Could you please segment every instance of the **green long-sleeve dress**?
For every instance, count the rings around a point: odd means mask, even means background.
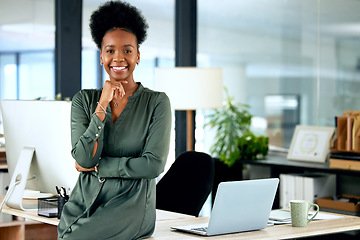
[[[154,231],[156,214],[155,209],[155,179],[164,169],[169,149],[171,122],[171,110],[169,100],[165,93],[156,92],[143,87],[139,82],[139,87],[129,100],[125,108],[116,121],[112,121],[110,105],[106,108],[106,119],[102,123],[94,112],[100,97],[102,89],[82,90],[73,97],[71,115],[71,125],[72,155],[79,165],[85,168],[91,168],[98,165],[99,172],[81,172],[78,181],[72,192],[69,200],[64,207],[58,229],[58,239],[119,239],[124,240],[148,238]],[[94,158],[92,158],[94,143],[98,140],[98,149]]]

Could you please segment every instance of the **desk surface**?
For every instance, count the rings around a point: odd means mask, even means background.
[[[255,239],[260,240],[285,239],[290,239],[331,234],[355,230],[360,230],[360,218],[352,216],[345,216],[342,218],[327,220],[319,220],[310,222],[307,227],[293,227],[289,224],[271,226],[261,230],[255,231],[231,234],[221,235],[210,237],[204,237],[170,230],[170,226],[178,226],[190,224],[194,224],[207,222],[209,218],[179,219],[175,219],[157,222],[155,232],[149,240],[166,240],[170,239],[175,240],[179,239],[183,240],[190,239],[194,240],[197,239],[234,239],[251,240]]]
[[[38,217],[37,211],[24,211],[7,207],[8,206],[4,205],[3,208],[2,212],[13,215],[45,223],[53,225],[58,225],[59,221],[59,219],[55,218],[50,218],[39,216]],[[160,210],[156,209],[156,221],[160,221],[178,219],[195,219],[195,217],[193,216],[177,213]],[[33,203],[37,200],[23,200],[24,205],[25,204],[35,204]],[[0,197],[0,203],[3,199],[3,197]]]
[[[157,215],[155,232],[149,240],[166,240],[171,239],[175,240],[180,239],[227,239],[268,239],[266,240],[275,239],[286,239],[304,237],[313,236],[343,232],[355,230],[360,230],[360,217],[351,216],[345,215],[341,218],[326,220],[319,220],[310,222],[306,228],[297,228],[293,227],[289,224],[268,227],[262,230],[256,231],[232,234],[222,235],[210,237],[203,237],[185,233],[170,230],[170,226],[176,226],[192,224],[205,223],[210,219],[207,217],[201,217],[197,218],[192,216],[165,211],[157,210]],[[49,218],[38,216],[36,211],[23,211],[9,208],[4,205],[3,212],[41,222],[54,225],[58,224],[59,220],[55,218]],[[3,201],[1,196],[0,201]]]
[[[2,211],[2,212],[16,216],[26,218],[28,219],[37,221],[53,225],[58,225],[59,220],[56,218],[48,218],[40,216],[38,216],[37,211],[24,211],[16,209],[10,208],[4,204]],[[36,205],[36,200],[23,200],[23,204],[29,204],[33,205],[35,203]],[[2,195],[0,198],[0,202],[2,202],[4,197]]]

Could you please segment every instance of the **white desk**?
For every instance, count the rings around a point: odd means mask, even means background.
[[[57,226],[59,222],[59,219],[55,218],[48,218],[46,217],[38,216],[37,211],[24,211],[7,207],[5,204],[2,212],[16,216],[21,217],[40,222],[52,225],[56,225]],[[195,217],[193,216],[171,212],[156,209],[156,220],[159,221],[178,219],[195,219]],[[23,203],[26,204],[34,204],[34,200],[24,200]],[[0,197],[0,201],[2,201],[3,197]]]
[[[255,240],[253,239],[262,240],[291,239],[304,237],[317,236],[338,233],[355,230],[360,230],[360,217],[350,216],[345,216],[342,218],[327,220],[319,220],[310,222],[307,227],[292,227],[291,224],[279,225],[268,227],[262,230],[240,233],[222,235],[210,237],[203,237],[185,233],[170,230],[170,226],[177,226],[181,225],[202,223],[208,221],[208,218],[180,219],[172,219],[164,221],[158,221],[156,227],[155,232],[150,239],[153,240],[166,240],[170,239],[175,240],[184,240],[189,239],[193,240],[200,239],[218,239],[225,240],[230,239]]]
[[[38,216],[37,211],[24,211],[7,207],[8,206],[4,205],[2,212],[13,215],[19,217],[25,218],[33,221],[16,221],[5,223],[0,223],[0,240],[7,239],[22,240],[26,238],[32,239],[33,236],[38,236],[36,231],[40,231],[44,234],[42,239],[57,239],[57,226],[60,220],[56,218],[50,218]],[[160,210],[156,210],[156,224],[166,221],[171,220],[176,220],[183,219],[193,220],[196,218],[193,216]],[[26,204],[32,204],[36,203],[36,200],[24,200],[23,203]],[[0,203],[3,199],[3,197],[0,197]],[[47,223],[45,224],[38,224],[40,223]],[[31,233],[27,233],[28,230]]]
[[[268,227],[262,230],[249,232],[231,234],[208,237],[203,237],[185,233],[170,230],[170,226],[175,226],[191,224],[203,223],[208,221],[208,217],[204,217],[196,218],[192,216],[159,210],[157,210],[157,216],[155,232],[149,240],[183,240],[190,239],[194,240],[199,239],[246,239],[270,240],[277,239],[286,239],[306,237],[337,233],[355,230],[360,230],[360,217],[346,215],[342,218],[326,220],[319,220],[310,222],[307,227],[301,228],[297,228],[293,227],[289,224]],[[58,225],[59,220],[55,218],[49,218],[38,216],[36,212],[26,212],[9,208],[4,206],[3,212],[41,222],[53,225]]]

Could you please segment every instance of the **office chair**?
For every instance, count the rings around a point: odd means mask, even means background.
[[[214,176],[214,161],[212,157],[206,153],[191,151],[182,153],[180,156],[179,155],[168,171],[157,184],[156,191],[156,208],[169,211],[191,215],[198,216],[202,208],[212,189]]]

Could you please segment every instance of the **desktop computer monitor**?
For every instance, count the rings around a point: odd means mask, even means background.
[[[70,122],[71,102],[61,101],[13,100],[0,100],[0,109],[2,116],[4,132],[7,164],[11,180],[8,192],[9,194],[6,204],[11,207],[17,208],[25,210],[21,203],[25,188],[46,193],[50,193],[57,194],[56,186],[72,190],[78,177],[78,173],[75,168],[75,161],[71,155],[71,135]]]

